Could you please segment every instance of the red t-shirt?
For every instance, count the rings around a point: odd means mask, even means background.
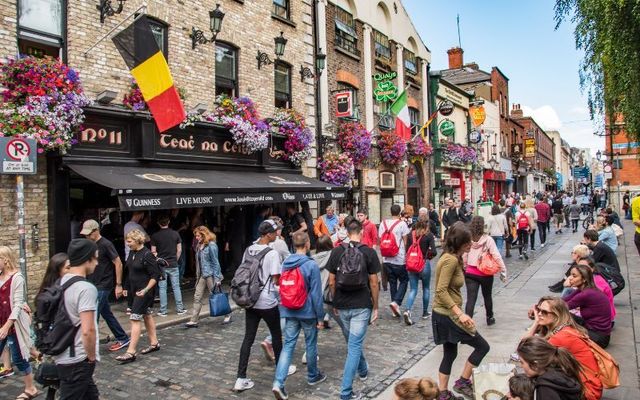
[[[599,370],[597,362],[588,344],[583,340],[576,337],[581,335],[578,331],[571,327],[565,327],[548,339],[549,343],[557,347],[561,347],[569,351],[583,367],[582,378],[582,382],[585,387],[585,400],[601,400],[603,387],[601,381],[595,374]]]
[[[375,224],[368,220],[363,224],[363,231],[361,241],[362,244],[367,246],[371,248],[378,244],[378,233]]]

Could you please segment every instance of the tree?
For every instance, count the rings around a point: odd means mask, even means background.
[[[629,137],[640,141],[640,0],[556,0],[555,11],[556,29],[567,19],[576,24],[574,35],[577,49],[584,51],[584,57],[581,64],[580,83],[583,91],[587,93],[591,118],[601,122],[605,114],[611,121],[620,112],[624,117],[625,129]]]

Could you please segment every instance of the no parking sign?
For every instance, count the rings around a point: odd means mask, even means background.
[[[36,141],[32,139],[16,138],[8,138],[4,137],[0,139],[0,148],[1,154],[0,158],[2,162],[1,174],[13,174],[18,175],[35,174],[37,170],[37,146]]]

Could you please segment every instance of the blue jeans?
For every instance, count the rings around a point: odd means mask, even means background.
[[[100,317],[104,318],[107,325],[115,337],[118,342],[125,342],[129,340],[129,338],[116,318],[113,314],[109,304],[109,300],[110,290],[98,290],[98,305],[97,320],[99,321]]]
[[[178,263],[177,267],[179,271],[179,277],[181,281],[183,279],[186,267],[186,253],[185,246],[183,246],[183,252],[182,250],[179,260],[178,258]]]
[[[165,279],[158,282],[160,297],[160,313],[166,313],[168,304],[167,293],[167,280],[170,279],[173,292],[176,305],[176,310],[179,312],[184,310],[181,293],[180,286],[179,268],[175,266],[176,267],[166,268],[164,270]]]
[[[317,336],[318,332],[315,319],[285,318],[285,323],[283,347],[277,363],[275,378],[273,385],[275,387],[284,388],[284,384],[288,374],[288,370],[292,360],[293,355],[300,331],[304,330],[307,358],[307,377],[308,381],[312,381],[317,378],[320,373],[317,366]]]
[[[571,287],[564,287],[561,293],[561,298],[563,299],[565,298],[574,292],[575,292],[576,289]]]
[[[504,237],[502,236],[491,236],[493,239],[497,247],[499,252],[502,254],[502,253],[504,246]]]
[[[384,263],[384,267],[387,271],[388,281],[390,289],[391,300],[397,304],[397,305],[401,305],[405,295],[408,283],[408,277],[405,265],[401,265],[389,263]]]
[[[11,355],[11,359],[13,364],[18,370],[23,375],[28,375],[32,373],[32,368],[30,363],[22,357],[20,348],[16,334],[14,333],[10,334],[4,339],[0,341],[0,355],[4,349],[6,344],[8,344]]]
[[[346,357],[343,373],[343,378],[341,388],[341,400],[346,400],[350,398],[353,392],[353,382],[356,372],[361,376],[366,376],[368,372],[366,362],[363,355],[363,346],[372,311],[370,308],[361,308],[357,309],[339,309],[339,316],[344,327],[343,329],[348,332],[347,347],[347,359]],[[308,353],[307,360],[311,359]]]
[[[409,282],[409,291],[405,307],[406,310],[411,311],[414,302],[417,294],[419,281],[422,281],[423,297],[423,314],[428,313],[428,306],[430,298],[430,288],[431,270],[430,261],[426,260],[422,273],[408,272]]]

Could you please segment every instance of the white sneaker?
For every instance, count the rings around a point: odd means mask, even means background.
[[[305,352],[302,357],[301,361],[303,365],[306,365],[307,363],[307,353]],[[319,361],[319,355],[317,355],[317,361]]]
[[[236,382],[233,389],[234,391],[239,392],[250,389],[254,387],[254,383],[251,379],[247,378],[237,378]]]
[[[539,246],[542,248],[546,247],[545,246],[545,243],[543,243]]]
[[[288,374],[286,375],[290,376],[296,373],[297,372],[297,368],[296,365],[290,365],[288,369]]]

